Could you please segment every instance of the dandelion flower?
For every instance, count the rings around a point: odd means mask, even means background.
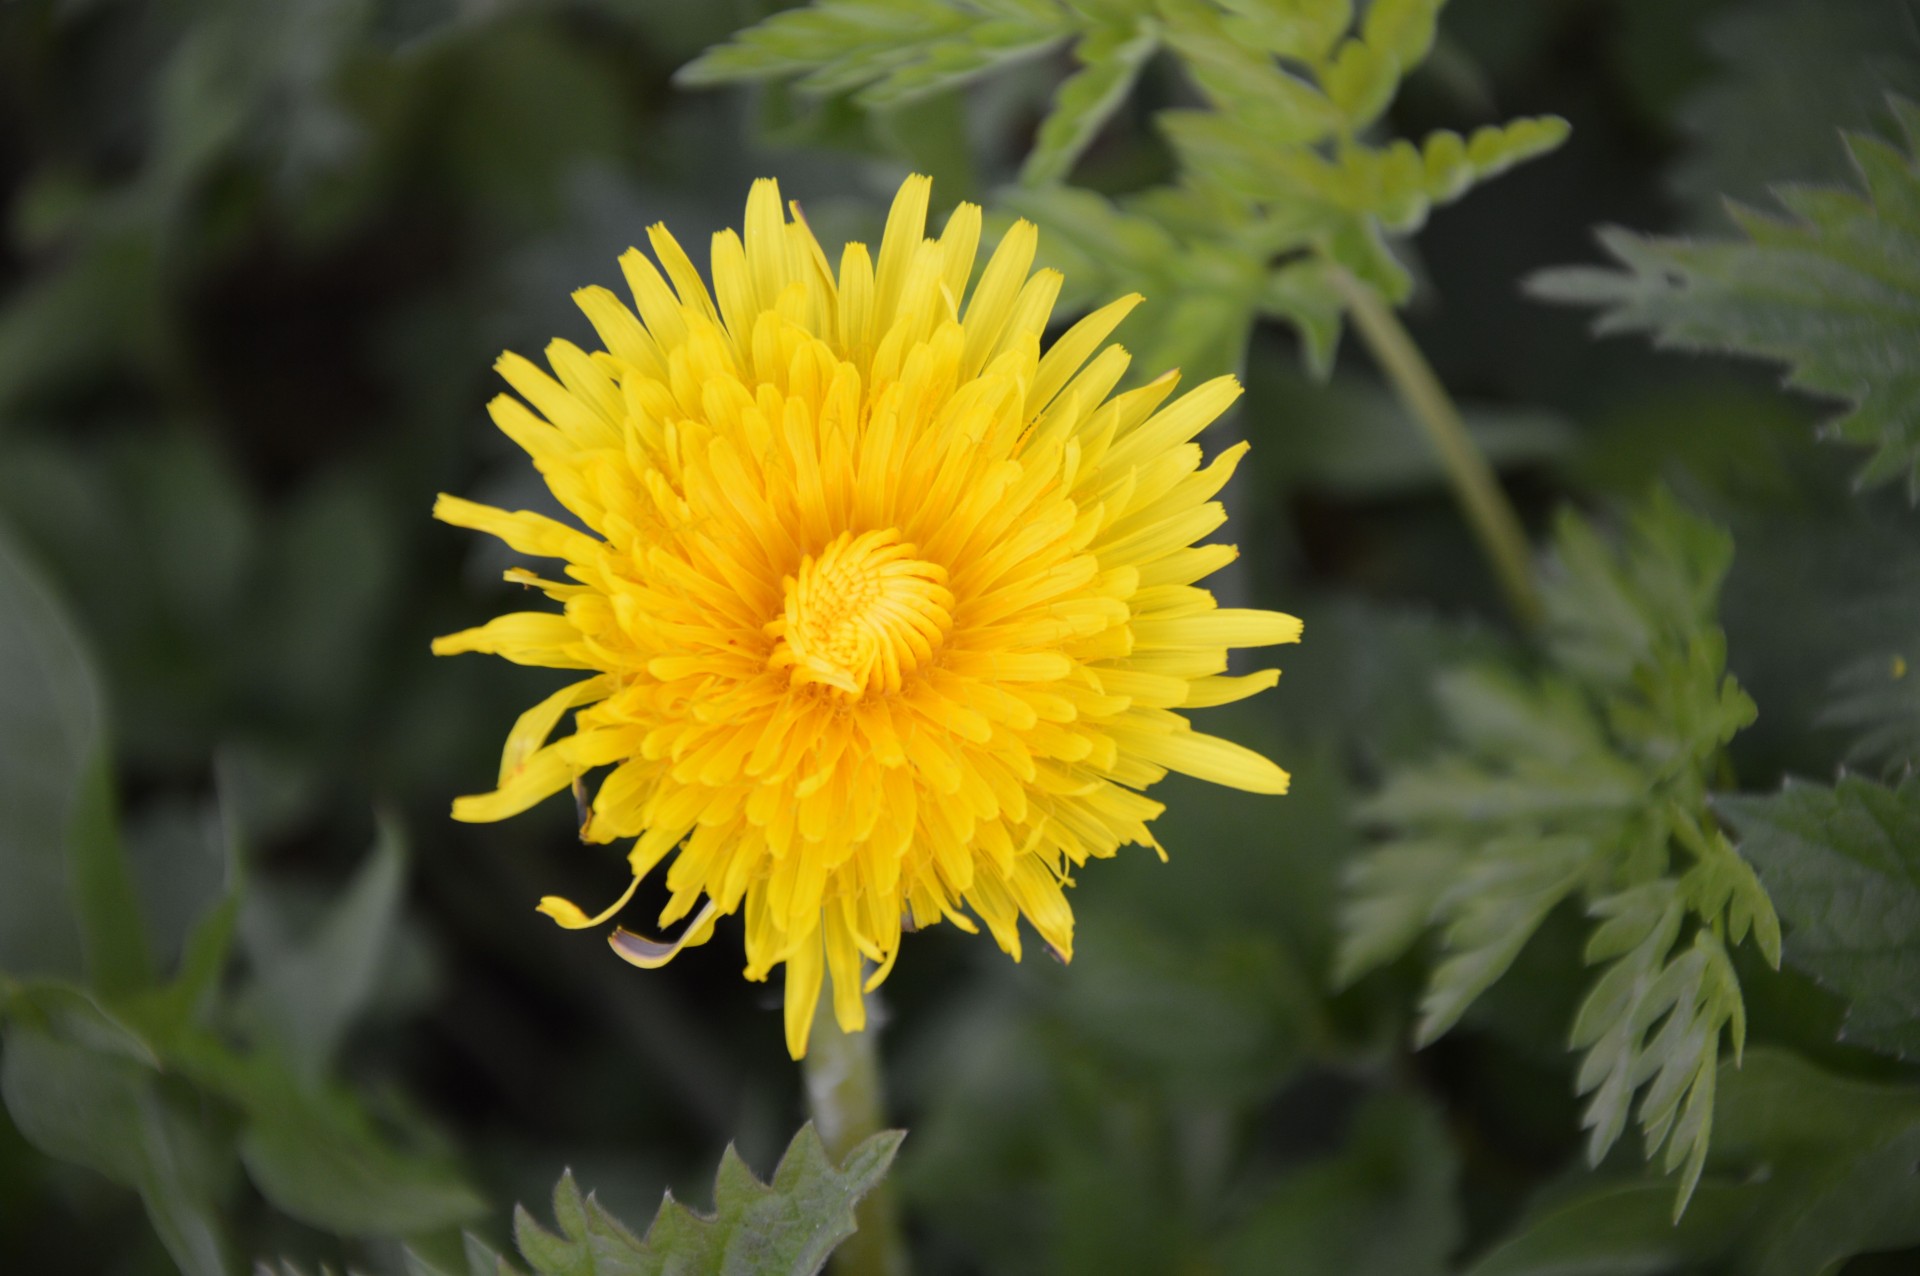
[[[650,968],[711,937],[717,917],[744,910],[746,978],[762,981],[784,963],[786,1042],[802,1057],[826,973],[841,1027],[864,1027],[863,992],[886,978],[907,930],[943,921],[974,933],[976,917],[1017,961],[1021,918],[1064,960],[1072,951],[1071,872],[1130,843],[1162,851],[1148,825],[1164,807],[1140,792],[1173,771],[1256,793],[1284,793],[1288,775],[1257,752],[1193,729],[1178,710],[1226,704],[1274,685],[1278,671],[1227,677],[1228,649],[1297,641],[1301,623],[1277,612],[1223,608],[1197,583],[1235,558],[1231,545],[1196,545],[1226,519],[1216,496],[1246,451],[1238,443],[1204,466],[1195,437],[1241,393],[1227,376],[1175,397],[1176,375],[1113,395],[1130,357],[1106,339],[1139,297],[1100,308],[1041,348],[1061,276],[1033,268],[1036,228],[1017,222],[973,281],[982,214],[963,203],[935,239],[924,233],[930,181],[915,175],[897,193],[877,256],[848,243],[836,268],[770,179],[752,186],[742,236],[725,230],[712,240],[712,292],[664,226],[648,231],[658,267],[635,249],[620,258],[638,313],[599,286],[574,294],[606,349],[590,354],[561,339],[545,351],[553,375],[510,353],[496,367],[514,391],[489,405],[494,422],[524,450],[576,524],[440,496],[436,517],[561,564],[564,580],[508,571],[562,606],[509,614],[435,642],[436,653],[480,652],[587,675],[526,711],[508,734],[496,791],[456,801],[456,820],[498,821],[599,773],[581,836],[594,844],[631,839],[627,893],[597,917],[555,896],[539,908],[568,929],[605,925],[664,862],[668,942],[615,928],[611,947],[632,964]]]

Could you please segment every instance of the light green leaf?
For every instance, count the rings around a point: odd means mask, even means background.
[[[1451,842],[1402,839],[1352,862],[1346,876],[1346,895],[1340,912],[1340,938],[1333,973],[1336,986],[1343,987],[1404,954],[1435,920],[1435,909],[1469,858],[1469,850]]]
[[[1624,948],[1592,989],[1575,1019],[1570,1045],[1586,1051],[1576,1082],[1577,1092],[1593,1094],[1581,1123],[1590,1131],[1588,1161],[1597,1165],[1623,1130],[1631,1102],[1643,1085],[1637,1115],[1645,1135],[1649,1159],[1666,1146],[1666,1171],[1684,1165],[1675,1216],[1684,1212],[1704,1166],[1712,1132],[1715,1080],[1722,1029],[1731,1023],[1737,1054],[1745,1029],[1738,983],[1724,948],[1710,930],[1700,929],[1688,950],[1670,957],[1685,914],[1684,894],[1669,881],[1657,881],[1596,902],[1593,912],[1606,919],[1589,946],[1589,961]]]
[[[1345,120],[1339,107],[1315,84],[1285,70],[1269,56],[1240,42],[1216,9],[1200,0],[1159,0],[1166,27],[1165,41],[1178,55],[1203,97],[1238,126],[1276,149],[1316,144],[1340,132]]]
[[[1789,926],[1783,949],[1785,959],[1849,1001],[1842,1039],[1905,1058],[1920,1058],[1920,779],[1909,778],[1892,788],[1849,776],[1832,788],[1793,782],[1777,794],[1725,797],[1716,803],[1741,833],[1740,852],[1755,865]]]
[[[895,106],[962,84],[1016,59],[1039,53],[1076,32],[1075,12],[1048,0],[820,0],[811,6],[776,14],[684,66],[675,78],[683,85],[696,86],[799,75],[801,89],[823,95],[857,91],[860,102],[875,108]]]
[[[1125,99],[1142,68],[1158,47],[1157,28],[1144,21],[1137,30],[1097,29],[1081,39],[1074,50],[1082,67],[1059,86],[1051,111],[1036,133],[1035,143],[1021,169],[1020,180],[1030,186],[1063,180],[1094,137]]]
[[[1336,55],[1321,72],[1321,80],[1328,96],[1352,124],[1363,127],[1376,119],[1390,103],[1399,83],[1401,65],[1392,52],[1367,40],[1349,39],[1341,45]]]
[[[1733,542],[1725,532],[1682,508],[1665,489],[1658,489],[1632,513],[1623,551],[1616,553],[1590,525],[1569,512],[1562,515],[1555,528],[1554,550],[1542,579],[1542,599],[1547,615],[1547,636],[1556,662],[1582,678],[1604,687],[1624,687],[1659,648],[1678,646],[1684,652],[1695,637],[1711,630],[1720,587],[1732,560]]]
[[[1446,0],[1375,0],[1367,7],[1362,26],[1362,37],[1368,45],[1393,59],[1397,66],[1409,69],[1425,61],[1432,48],[1436,33],[1438,14]]]
[[[588,1196],[584,1199],[569,1173],[559,1181],[553,1199],[558,1235],[543,1228],[523,1209],[516,1213],[516,1243],[538,1276],[810,1276],[821,1269],[836,1246],[855,1231],[854,1206],[882,1180],[905,1134],[897,1131],[879,1133],[853,1149],[842,1166],[834,1166],[810,1123],[797,1133],[769,1183],[759,1182],[729,1145],[722,1159],[715,1186],[715,1209],[709,1216],[695,1212],[668,1195],[643,1238],[637,1238]]]
[[[1618,228],[1601,231],[1601,241],[1624,269],[1568,267],[1536,275],[1528,286],[1547,299],[1604,307],[1595,327],[1599,332],[1647,332],[1663,347],[1736,354],[1787,363],[1786,384],[1849,405],[1826,429],[1825,435],[1874,449],[1858,480],[1865,486],[1904,477],[1910,498],[1920,500],[1920,372],[1911,355],[1920,341],[1920,168],[1912,156],[1869,136],[1847,138],[1863,191],[1793,186],[1774,191],[1787,216],[1774,216],[1743,208],[1734,209],[1744,240],[1648,239]],[[1920,145],[1920,107],[1898,100],[1893,106],[1908,134],[1909,146]]]
[[[1218,0],[1219,6],[1233,15],[1225,21],[1228,30],[1238,39],[1265,52],[1313,66],[1324,59],[1352,22],[1352,0]]]
[[[1530,838],[1522,836],[1487,843],[1456,877],[1437,908],[1446,921],[1440,937],[1444,956],[1434,969],[1422,1002],[1414,1039],[1419,1046],[1430,1044],[1454,1025],[1470,1005],[1507,970],[1550,911],[1574,891],[1588,871],[1594,848],[1585,838]]]

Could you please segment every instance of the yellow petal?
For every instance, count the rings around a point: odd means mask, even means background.
[[[718,913],[717,906],[710,901],[689,923],[678,939],[670,942],[655,941],[623,928],[617,928],[608,938],[609,945],[621,959],[639,968],[654,969],[664,966],[686,948],[702,945],[711,938]]]

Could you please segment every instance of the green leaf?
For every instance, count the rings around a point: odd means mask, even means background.
[[[1733,541],[1724,531],[1685,510],[1665,489],[1656,489],[1631,515],[1624,546],[1616,553],[1588,523],[1567,512],[1556,523],[1554,549],[1541,583],[1548,638],[1556,663],[1598,686],[1623,688],[1660,648],[1688,650],[1694,639],[1711,631],[1719,591],[1733,557]]]
[[[1744,1044],[1746,1008],[1721,934],[1736,944],[1750,935],[1767,960],[1777,961],[1781,936],[1768,893],[1735,854],[1704,804],[1726,743],[1754,717],[1753,704],[1725,671],[1726,643],[1715,621],[1719,588],[1731,558],[1731,540],[1658,491],[1634,511],[1619,545],[1570,513],[1556,527],[1553,568],[1544,586],[1547,670],[1530,678],[1487,667],[1450,670],[1435,687],[1451,746],[1425,762],[1395,769],[1358,814],[1391,832],[1391,839],[1350,870],[1335,977],[1344,982],[1402,953],[1425,928],[1439,932],[1439,954],[1423,998],[1416,1040],[1423,1045],[1449,1030],[1514,961],[1554,907],[1580,896],[1595,919],[1586,961],[1607,964],[1573,1018],[1570,1048],[1585,1052],[1573,1088],[1591,1096],[1584,1119],[1596,1163],[1637,1115],[1649,1159],[1665,1148],[1665,1170],[1680,1170],[1678,1208],[1685,1210],[1710,1147],[1718,1056],[1724,1033],[1737,1059]]]
[[[454,1168],[433,1158],[398,1151],[343,1099],[294,1093],[290,1088],[267,1102],[255,1101],[238,1149],[252,1181],[277,1208],[304,1222],[344,1236],[408,1236],[469,1223],[485,1211],[485,1203]]]
[[[1672,1192],[1657,1182],[1610,1184],[1565,1202],[1531,1212],[1508,1238],[1466,1269],[1466,1276],[1620,1276],[1624,1273],[1680,1273],[1700,1270],[1730,1250],[1760,1212],[1763,1203],[1751,1192],[1720,1184],[1702,1184],[1687,1214],[1676,1223],[1671,1216]]]
[[[1698,1182],[1710,1144],[1719,1040],[1730,1023],[1737,1056],[1744,1033],[1744,1007],[1727,952],[1710,930],[1698,930],[1693,945],[1675,957],[1670,955],[1685,915],[1683,894],[1662,880],[1596,902],[1594,913],[1606,919],[1589,944],[1589,961],[1625,948],[1594,986],[1575,1019],[1570,1045],[1586,1051],[1576,1082],[1578,1092],[1593,1094],[1581,1123],[1589,1130],[1589,1163],[1598,1164],[1622,1131],[1635,1093],[1644,1085],[1637,1112],[1649,1159],[1666,1146],[1665,1170],[1684,1166],[1675,1216],[1682,1214]]]
[[[1060,85],[1051,111],[1037,131],[1034,146],[1020,170],[1021,183],[1037,185],[1063,180],[1102,127],[1128,95],[1140,71],[1158,47],[1159,37],[1155,25],[1144,20],[1136,30],[1098,28],[1081,39],[1074,50],[1081,68]]]
[[[78,903],[70,883],[68,839],[89,767],[96,765],[104,734],[101,695],[83,640],[52,593],[5,528],[0,528],[0,881],[0,969],[12,973],[79,974],[83,964],[83,935],[74,922]]]
[[[1416,1044],[1426,1046],[1450,1029],[1477,997],[1502,976],[1549,913],[1578,886],[1588,870],[1594,847],[1584,839],[1515,837],[1487,843],[1454,880],[1437,908],[1446,923],[1440,934],[1444,956],[1432,972],[1415,1033]]]
[[[1603,307],[1598,332],[1649,332],[1662,347],[1764,358],[1788,364],[1787,385],[1848,404],[1825,429],[1826,436],[1869,447],[1873,453],[1858,477],[1863,486],[1904,477],[1910,498],[1920,500],[1920,373],[1911,356],[1920,339],[1920,169],[1912,155],[1871,137],[1850,134],[1847,141],[1863,190],[1794,186],[1775,188],[1784,218],[1735,207],[1744,240],[1649,239],[1618,228],[1601,231],[1601,241],[1624,269],[1565,267],[1534,276],[1528,287],[1546,299]],[[1920,144],[1920,107],[1898,100],[1893,107],[1907,131],[1909,148]]]
[[[249,936],[258,966],[257,980],[246,996],[245,1013],[268,1033],[305,1081],[315,1083],[330,1067],[352,1023],[364,1009],[388,960],[404,887],[407,850],[396,821],[383,816],[373,850],[351,884],[311,936],[297,944],[266,928],[271,922],[257,922]]]
[[[1374,0],[1367,8],[1362,26],[1362,35],[1368,45],[1393,58],[1398,66],[1409,69],[1423,62],[1431,51],[1435,39],[1438,14],[1446,0]]]
[[[1460,875],[1470,851],[1453,842],[1401,839],[1353,861],[1346,876],[1347,893],[1340,912],[1340,939],[1332,976],[1337,987],[1347,987],[1364,974],[1399,958],[1436,919],[1436,906]]]
[[[543,1229],[523,1208],[516,1213],[515,1228],[518,1247],[539,1276],[810,1276],[821,1269],[836,1246],[855,1231],[854,1206],[882,1180],[905,1134],[896,1130],[875,1135],[851,1150],[842,1166],[834,1166],[810,1123],[798,1132],[768,1183],[759,1182],[729,1145],[722,1159],[715,1186],[715,1209],[709,1216],[695,1212],[668,1195],[643,1238],[638,1238],[589,1197],[583,1198],[570,1173],[556,1185],[553,1204],[558,1234]]]
[[[699,57],[676,73],[679,84],[694,86],[799,75],[802,90],[830,95],[857,90],[860,102],[874,108],[895,106],[966,82],[1021,57],[1032,56],[1075,33],[1075,12],[1048,0],[819,0],[809,7],[776,14]]]
[[[123,1055],[106,1053],[58,1039],[42,1031],[16,1024],[7,1031],[4,1056],[0,1056],[0,1086],[15,1124],[32,1144],[50,1156],[87,1167],[130,1187],[138,1181],[142,1165],[139,1145],[126,1135],[139,1127],[144,1090],[153,1075],[152,1069]]]
[[[1237,39],[1275,55],[1309,65],[1320,64],[1352,22],[1352,0],[1219,0],[1219,6],[1233,15],[1226,20],[1226,27]]]
[[[1216,9],[1201,0],[1161,0],[1160,7],[1166,26],[1165,42],[1174,50],[1202,95],[1236,126],[1280,149],[1322,142],[1342,130],[1345,116],[1319,85],[1286,70],[1264,53],[1241,42]]]
[[[1122,330],[1137,369],[1153,374],[1179,369],[1190,384],[1219,373],[1235,372],[1258,308],[1266,266],[1255,246],[1181,245],[1181,229],[1158,209],[1135,202],[1122,206],[1088,191],[1060,186],[1007,191],[1002,200],[1008,211],[1033,219],[1041,230],[1040,261],[1064,273],[1073,292],[1062,296],[1063,307],[1104,299],[1129,288],[1144,292],[1148,300]]]
[[[217,1155],[197,1114],[181,1111],[164,1090],[158,1072],[124,1055],[104,1053],[17,1023],[8,1030],[0,1065],[0,1091],[15,1125],[30,1142],[50,1156],[88,1167],[142,1194],[152,1226],[185,1276],[225,1276],[229,1272],[222,1226],[213,1205]]]
[[[1740,1245],[1741,1260],[1732,1269],[1763,1276],[1816,1276],[1835,1271],[1856,1254],[1904,1249],[1920,1242],[1920,1095],[1909,1085],[1873,1084],[1833,1075],[1781,1050],[1754,1050],[1739,1069],[1722,1069],[1722,1134],[1714,1156],[1715,1168],[1751,1183],[1777,1182],[1766,1207]]]
[[[89,981],[103,994],[110,996],[134,991],[152,982],[153,974],[139,903],[135,895],[121,838],[111,759],[104,743],[97,748],[81,779],[75,814],[68,831],[69,872],[85,950]]]
[[[1716,803],[1741,833],[1740,852],[1753,863],[1778,905],[1789,928],[1784,945],[1784,959],[1849,1001],[1842,1039],[1908,1059],[1920,1057],[1920,779],[1910,777],[1891,788],[1850,776],[1831,788],[1791,782],[1779,794],[1724,797]]]
[[[1912,1173],[1920,1143],[1920,1096],[1909,1086],[1871,1084],[1836,1076],[1778,1049],[1754,1049],[1739,1066],[1729,1063],[1719,1069],[1716,1142],[1691,1207],[1677,1222],[1670,1215],[1671,1196],[1656,1182],[1605,1182],[1531,1210],[1510,1236],[1467,1270],[1467,1276],[1612,1276],[1616,1273],[1741,1272],[1761,1276],[1827,1276],[1856,1255],[1899,1250],[1920,1242],[1920,1177]]]

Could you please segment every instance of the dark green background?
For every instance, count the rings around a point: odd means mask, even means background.
[[[561,677],[476,657],[434,660],[428,640],[514,605],[499,548],[429,520],[439,490],[513,507],[542,500],[529,466],[485,420],[495,355],[591,335],[567,294],[618,278],[615,256],[661,218],[690,246],[737,220],[751,178],[775,174],[824,237],[868,237],[907,168],[933,172],[936,204],[985,198],[1012,176],[1064,60],[1042,60],[880,120],[776,91],[692,93],[671,86],[673,69],[766,11],[753,3],[468,0],[12,0],[0,16],[0,519],[67,603],[105,675],[133,873],[154,948],[168,964],[220,880],[213,804],[242,812],[254,878],[242,938],[302,929],[340,891],[372,841],[376,806],[393,811],[412,845],[406,911],[374,1003],[349,1041],[344,1075],[426,1113],[494,1203],[497,1241],[513,1200],[539,1202],[566,1165],[620,1214],[643,1223],[664,1186],[697,1202],[728,1139],[764,1172],[804,1114],[781,1041],[778,988],[741,981],[737,923],[663,973],[639,973],[531,911],[549,890],[592,904],[621,883],[617,849],[580,847],[561,799],[498,827],[452,824],[450,798],[487,787],[511,719]],[[1167,784],[1166,866],[1140,850],[1081,874],[1076,962],[1013,965],[988,942],[940,928],[911,940],[887,989],[883,1047],[906,1144],[897,1170],[923,1271],[1439,1273],[1483,1250],[1541,1187],[1581,1172],[1564,1034],[1580,985],[1577,918],[1554,922],[1458,1033],[1418,1055],[1404,1046],[1418,972],[1409,966],[1333,997],[1326,979],[1351,796],[1435,740],[1426,684],[1441,664],[1509,641],[1486,573],[1418,440],[1357,350],[1344,349],[1330,388],[1306,380],[1290,333],[1260,329],[1246,358],[1249,393],[1230,428],[1255,444],[1229,499],[1243,561],[1221,590],[1306,619],[1278,690],[1211,720],[1294,771],[1293,794],[1277,801]],[[1454,0],[1434,60],[1408,83],[1390,121],[1404,135],[1547,111],[1573,122],[1570,143],[1435,216],[1415,242],[1421,284],[1407,321],[1490,444],[1534,528],[1560,500],[1601,508],[1663,479],[1737,539],[1725,610],[1733,666],[1762,711],[1733,758],[1745,788],[1834,770],[1846,737],[1816,721],[1830,678],[1853,658],[1920,627],[1920,533],[1899,493],[1852,494],[1854,457],[1812,442],[1822,406],[1778,394],[1770,371],[1588,338],[1585,316],[1523,299],[1517,282],[1538,267],[1594,259],[1590,227],[1725,229],[1717,191],[1758,200],[1772,178],[1845,178],[1836,127],[1883,128],[1881,90],[1920,91],[1920,46],[1906,5],[1830,0]],[[169,1271],[132,1194],[38,1154],[0,1117],[0,1269],[32,1273]],[[1147,115],[1187,92],[1160,62],[1075,179],[1117,193],[1165,175]],[[286,1225],[239,1184],[229,1205],[247,1252],[384,1267],[395,1254]],[[1788,976],[1748,987],[1757,1029],[1824,1051],[1833,1009]],[[0,725],[0,750],[37,748]]]

